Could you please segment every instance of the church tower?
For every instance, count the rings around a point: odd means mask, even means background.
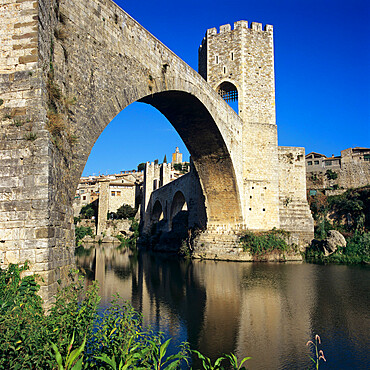
[[[266,25],[262,30],[262,24],[253,22],[249,29],[247,21],[239,21],[234,23],[234,29],[228,24],[220,26],[219,32],[214,28],[208,29],[199,49],[199,73],[227,102],[238,101],[238,113],[244,122],[275,124],[275,92],[274,69],[273,40],[273,25]]]

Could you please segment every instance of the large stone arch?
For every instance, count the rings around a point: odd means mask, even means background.
[[[3,24],[9,32],[0,35],[0,46],[13,44],[15,50],[22,50],[21,56],[10,59],[0,56],[0,90],[2,102],[0,109],[3,117],[0,135],[3,173],[9,173],[6,181],[2,181],[0,200],[1,218],[0,223],[1,258],[5,263],[30,261],[32,270],[44,277],[46,287],[42,289],[43,298],[51,297],[56,290],[57,282],[74,262],[74,237],[72,203],[77,184],[93,145],[103,130],[117,114],[130,104],[137,101],[153,105],[165,115],[182,137],[192,156],[205,195],[208,223],[233,225],[243,221],[240,193],[243,184],[242,165],[242,121],[235,113],[199,75],[114,3],[109,0],[55,0],[8,0],[6,17]]]

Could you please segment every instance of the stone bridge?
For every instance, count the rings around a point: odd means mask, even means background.
[[[246,53],[231,52],[231,60],[239,61],[244,83],[234,82],[239,88],[239,117],[215,91],[216,85],[211,81],[212,67],[200,69],[202,77],[185,63],[126,13],[111,0],[2,0],[0,7],[0,127],[0,258],[4,264],[29,260],[33,271],[38,272],[46,280],[41,292],[46,300],[55,292],[58,279],[64,276],[70,265],[74,264],[74,235],[72,203],[79,179],[94,144],[103,130],[117,114],[130,104],[137,101],[152,105],[165,115],[180,135],[191,154],[205,198],[207,225],[227,225],[230,229],[243,225],[255,229],[279,227],[279,201],[286,195],[279,192],[279,180],[284,178],[279,171],[275,109],[273,60],[273,36],[272,25],[262,30],[261,24],[253,23],[250,29],[246,21],[236,22],[234,31],[227,25],[221,29],[222,37],[230,37],[232,32],[249,44]],[[211,40],[218,36],[216,29],[207,31],[207,40],[203,41],[200,57],[212,57]],[[300,186],[299,190],[288,189],[297,204],[305,204],[305,186]],[[291,158],[291,171],[300,175],[301,158]],[[224,66],[222,84],[232,81],[232,73]],[[254,56],[247,60],[238,60],[240,54]],[[252,196],[257,199],[256,208],[251,205]]]
[[[178,215],[180,211],[187,211],[187,223],[186,227],[191,228],[198,228],[202,229],[206,227],[207,223],[207,218],[203,194],[196,171],[192,167],[191,171],[177,179],[151,192],[146,205],[143,201],[143,207],[146,211],[142,213],[143,227],[143,232],[148,234],[152,225],[162,221],[162,227],[164,232],[171,231],[174,218]],[[145,171],[147,181],[151,166],[159,166],[153,163],[147,163]],[[146,183],[144,183],[144,193],[146,190]]]

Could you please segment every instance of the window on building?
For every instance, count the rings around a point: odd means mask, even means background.
[[[315,160],[314,163],[314,165],[319,165],[319,161],[317,160]]]
[[[216,55],[215,60],[216,64],[220,63],[219,62],[219,57],[217,56]]]
[[[83,196],[83,200],[86,200],[86,196]]]
[[[231,52],[231,60],[234,60],[234,54],[235,53]]]
[[[331,166],[332,165],[332,161],[326,161],[325,164],[327,166]]]
[[[115,191],[111,191],[111,196],[115,196],[116,194],[116,192]]]
[[[117,191],[117,196],[121,196],[121,191]]]
[[[226,67],[223,67],[223,73],[226,74]]]
[[[365,154],[364,157],[365,162],[366,161],[370,161],[370,154]]]
[[[80,192],[82,194],[86,191],[83,189],[81,189]]]
[[[308,161],[307,163],[309,166],[312,165],[312,161]]]

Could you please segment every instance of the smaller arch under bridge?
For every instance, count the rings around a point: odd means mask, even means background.
[[[198,177],[193,168],[193,170],[173,181],[153,191],[146,206],[146,210],[142,216],[144,233],[149,234],[153,231],[153,225],[156,225],[156,231],[165,232],[170,232],[177,228],[184,228],[186,233],[189,228],[205,229],[207,223],[207,219],[203,192],[200,185]]]

